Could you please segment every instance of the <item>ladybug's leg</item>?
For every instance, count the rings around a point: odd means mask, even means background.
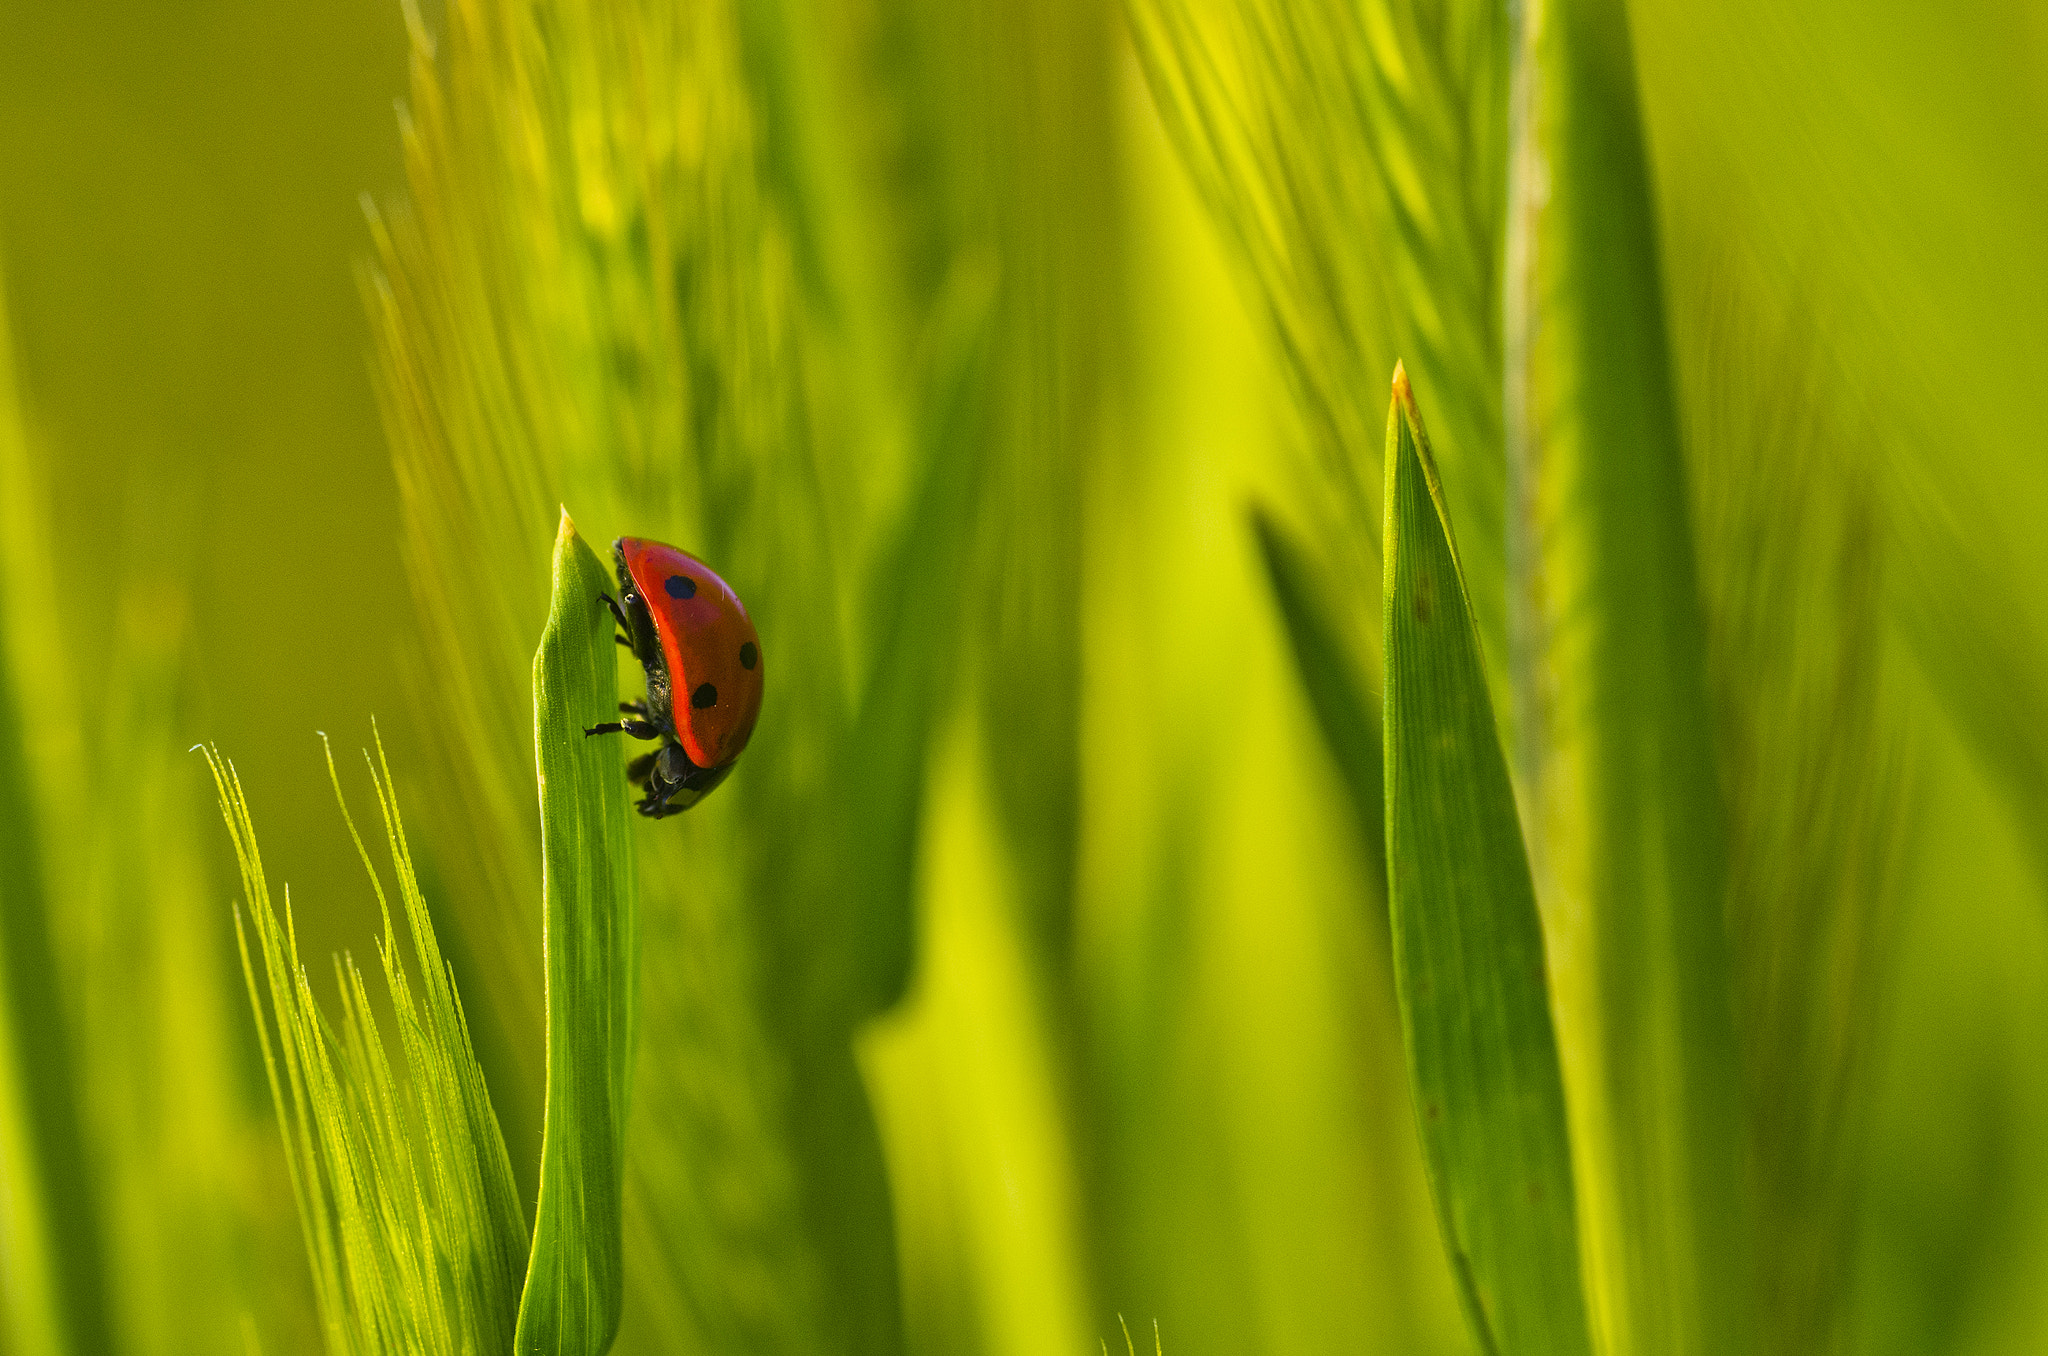
[[[625,733],[644,740],[655,740],[661,737],[661,728],[646,719],[629,719],[624,721],[602,723],[584,730],[586,737],[600,734]]]
[[[627,765],[626,772],[630,783],[636,785],[647,784],[659,751],[651,751],[634,759]]]
[[[619,703],[619,710],[626,714],[647,717],[649,713],[643,700],[633,700]]]
[[[624,634],[614,633],[614,639],[616,643],[637,653],[637,646],[634,638],[635,630],[626,612],[619,602],[607,594],[600,593],[597,598],[608,606]]]

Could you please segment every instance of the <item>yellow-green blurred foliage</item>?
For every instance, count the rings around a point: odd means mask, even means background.
[[[728,785],[680,820],[640,824],[643,1013],[627,1148],[623,1352],[1080,1353],[1157,1323],[1167,1353],[1471,1350],[1422,1171],[1388,950],[1376,772],[1360,777],[1332,692],[1370,736],[1378,723],[1380,420],[1397,356],[1430,417],[1512,767],[1518,726],[1502,238],[1508,207],[1510,13],[1467,0],[762,0],[43,6],[0,0],[0,1076],[0,1352],[311,1350],[320,1338],[311,1273],[234,950],[235,857],[208,811],[202,737],[232,757],[317,993],[339,1010],[325,955],[383,935],[314,735],[365,744],[374,715],[530,1224],[546,1075],[531,676],[562,504],[593,543],[646,534],[702,554],[749,602],[770,674],[760,732]],[[1726,880],[1726,990],[1739,1060],[1739,1274],[1759,1352],[2004,1353],[2048,1345],[2048,686],[2048,249],[2048,20],[2027,0],[1949,9],[1742,1],[1630,9],[1689,513]],[[1575,1143],[1582,1201],[1667,1128]],[[1559,1043],[1577,1117],[1593,1043],[1562,997]],[[1305,686],[1304,616],[1322,624],[1335,685]]]

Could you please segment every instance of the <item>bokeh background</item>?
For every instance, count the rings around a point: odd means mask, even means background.
[[[192,609],[188,691],[178,733],[221,740],[267,803],[269,834],[309,872],[345,872],[353,852],[332,830],[319,780],[304,777],[314,729],[359,731],[372,711],[388,724],[407,721],[393,656],[410,618],[396,542],[396,488],[375,402],[358,272],[367,255],[361,195],[394,193],[401,183],[394,105],[405,89],[406,31],[398,6],[362,3],[286,12],[251,7],[199,10],[9,7],[5,19],[5,251],[18,369],[47,482],[56,541],[99,541],[96,594],[148,575],[183,585]],[[65,634],[83,675],[105,671],[110,630],[81,615]]]
[[[949,146],[945,111],[990,100],[978,129],[1064,195],[1012,203],[1047,275],[1098,303],[1079,359],[1088,427],[1061,432],[1080,490],[1075,700],[1074,910],[1056,983],[1004,904],[1037,888],[969,720],[935,712],[916,881],[924,949],[908,1006],[867,1034],[862,1063],[896,1190],[909,1344],[925,1352],[1095,1350],[1123,1315],[1174,1353],[1466,1349],[1419,1169],[1368,855],[1297,675],[1245,512],[1256,501],[1326,543],[1315,435],[1256,277],[1177,153],[1118,8],[1064,2],[1037,14],[991,1],[961,20],[915,5],[826,5],[782,36],[819,66],[922,72],[929,125],[885,132]],[[415,49],[397,4],[36,5],[0,2],[0,267],[29,468],[6,520],[40,522],[50,596],[36,654],[58,656],[90,748],[146,690],[148,749],[109,746],[73,771],[97,837],[44,836],[45,857],[116,861],[118,840],[190,842],[184,959],[162,987],[201,986],[170,1041],[215,1041],[218,1064],[159,1149],[209,1200],[205,1214],[108,1227],[110,1343],[132,1350],[213,1350],[258,1332],[267,1351],[311,1349],[311,1300],[232,947],[233,865],[191,743],[213,741],[239,765],[275,879],[290,880],[304,953],[369,949],[375,909],[333,805],[315,730],[353,748],[378,720],[437,908],[475,873],[431,733],[443,715],[416,679],[433,671],[401,549],[406,533],[364,294],[375,251],[362,200],[395,205],[408,189],[397,118]],[[2048,779],[2035,755],[2048,727],[2048,561],[2048,11],[2022,0],[1973,6],[1742,3],[1631,6],[1687,430],[1709,449],[1734,426],[1764,451],[1699,473],[1704,502],[1820,426],[1873,481],[1885,598],[1869,663],[1884,674],[1883,744],[1900,799],[1885,865],[1839,907],[1875,939],[1849,964],[1793,977],[1833,1019],[1799,1058],[1857,1079],[1791,1078],[1830,1103],[1813,1143],[1844,1175],[1827,1209],[1824,1347],[1881,1354],[2048,1350]],[[84,1048],[112,1029],[92,967],[172,868],[145,861],[135,889],[100,886],[109,913],[51,924]],[[517,1015],[479,1021],[514,1160],[529,1172],[539,1112]],[[161,1319],[175,1272],[147,1259],[189,1225],[207,1236],[209,1330]],[[620,1350],[719,1349],[714,1322],[639,1294]],[[466,998],[503,984],[488,939],[450,910],[444,928]],[[958,76],[1015,61],[1042,83],[1007,103]],[[589,510],[588,537],[639,530],[626,490]],[[117,1122],[118,1095],[86,1093],[87,1145]],[[1018,674],[983,710],[1034,720]],[[1737,529],[1704,540],[1703,555],[1769,550]],[[1812,575],[1865,567],[1817,544]],[[167,1066],[144,1050],[108,1079]]]

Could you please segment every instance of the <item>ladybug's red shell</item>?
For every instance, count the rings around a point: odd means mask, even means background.
[[[745,749],[759,714],[763,690],[763,666],[757,632],[735,592],[701,560],[677,548],[646,539],[622,538],[615,544],[618,555],[650,612],[669,675],[676,737],[693,764],[711,770],[730,764]]]

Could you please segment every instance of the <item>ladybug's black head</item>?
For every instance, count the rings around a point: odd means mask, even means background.
[[[665,735],[660,751],[643,766],[638,764],[628,771],[644,773],[634,781],[645,786],[647,795],[635,805],[642,815],[657,819],[683,811],[700,800],[723,781],[735,765],[730,763],[718,769],[703,769],[692,762],[680,744]]]

